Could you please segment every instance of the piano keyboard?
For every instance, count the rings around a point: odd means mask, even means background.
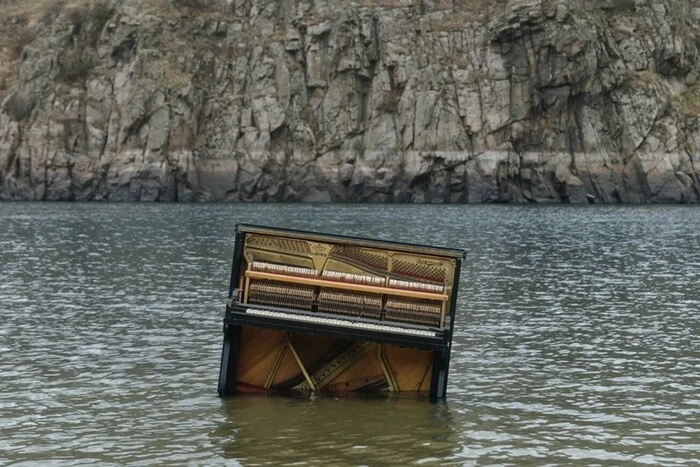
[[[431,337],[435,337],[439,335],[433,331],[402,327],[384,324],[362,322],[339,318],[331,318],[323,316],[318,316],[275,311],[252,308],[246,308],[246,314],[306,322],[357,329],[361,329],[388,332],[406,335],[411,335]]]

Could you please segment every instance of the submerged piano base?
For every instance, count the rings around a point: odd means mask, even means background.
[[[219,388],[219,393],[292,392],[296,391],[341,394],[358,391],[421,392],[429,394],[431,398],[438,398],[446,375],[446,353],[440,350],[450,347],[440,331],[394,323],[364,321],[359,319],[313,313],[278,311],[271,307],[249,307],[231,302],[227,308],[224,330],[225,337]]]
[[[302,391],[340,394],[355,391],[429,391],[432,362],[432,351],[401,347],[396,345],[340,339],[324,336],[303,335],[265,328],[245,327],[242,331],[238,371],[237,392],[254,389],[278,391]]]

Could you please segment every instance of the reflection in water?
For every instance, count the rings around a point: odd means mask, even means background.
[[[328,397],[296,398],[253,396],[231,397],[222,399],[226,420],[212,436],[223,439],[213,442],[222,446],[224,457],[246,463],[258,462],[262,459],[273,464],[312,461],[319,464],[338,463],[357,466],[366,462],[400,464],[433,462],[454,455],[460,448],[449,406],[445,404],[432,404],[420,398],[404,395],[400,397],[352,397],[339,399]]]
[[[623,463],[692,464],[700,450],[700,287],[700,209],[681,207],[617,207],[205,205],[62,204],[0,203],[0,463],[111,463],[272,464],[302,462],[321,464],[445,463],[462,464]],[[238,221],[465,248],[469,253],[463,269],[446,403],[432,404],[411,397],[345,398],[216,397],[216,388],[222,336],[221,327],[233,242],[233,228]]]

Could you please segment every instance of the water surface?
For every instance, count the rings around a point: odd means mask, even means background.
[[[692,464],[700,454],[700,210],[692,207],[574,207],[486,206],[67,204],[0,203],[0,464],[169,464],[438,464]],[[447,402],[434,405],[415,397],[336,398],[330,397],[217,397],[216,390],[222,335],[221,328],[235,225],[238,221],[462,248],[468,250],[462,277]]]

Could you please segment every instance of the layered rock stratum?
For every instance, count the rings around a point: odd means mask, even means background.
[[[0,0],[0,200],[404,202],[514,202],[697,203],[700,199],[700,2],[696,0],[355,0],[284,0],[124,0],[114,1]]]

